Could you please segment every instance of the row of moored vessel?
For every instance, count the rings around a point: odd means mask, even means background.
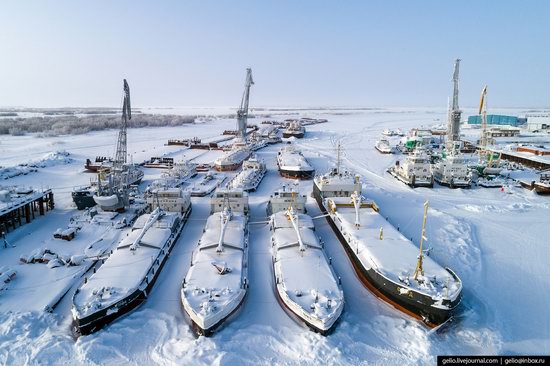
[[[380,215],[378,206],[362,196],[360,178],[338,167],[327,174],[314,176],[313,195],[344,248],[358,276],[366,287],[383,300],[432,326],[446,322],[461,301],[462,282],[453,271],[436,263]],[[177,187],[158,187],[147,197],[152,212],[138,217],[131,231],[97,270],[74,294],[72,309],[76,333],[88,335],[131,310],[146,300],[191,211],[190,194]],[[315,232],[314,218],[306,214],[307,196],[283,187],[271,196],[268,206],[269,224],[271,228],[272,277],[274,293],[284,309],[315,331],[326,334],[333,329],[343,311],[345,299],[341,284],[324,249],[324,244]],[[216,191],[211,200],[211,211],[200,239],[192,254],[191,263],[181,287],[181,302],[197,333],[207,336],[238,310],[245,300],[249,285],[248,195],[244,185],[234,182],[232,188]],[[282,175],[296,178],[313,177],[313,170],[297,150],[286,145],[276,157]],[[288,174],[282,172],[289,167],[303,166],[304,161],[311,169],[308,174]]]

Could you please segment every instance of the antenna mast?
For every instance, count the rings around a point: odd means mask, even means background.
[[[245,87],[240,106],[237,112],[237,124],[238,136],[244,141],[246,141],[246,135],[248,112],[249,102],[250,88],[254,83],[252,77],[252,73],[251,68],[247,68],[246,71]]]
[[[419,274],[423,276],[424,275],[423,264],[423,242],[428,240],[425,235],[425,228],[427,220],[427,216],[429,204],[427,200],[424,204],[424,216],[423,220],[421,236],[420,243],[420,251],[416,268],[414,274],[414,279],[417,280]]]

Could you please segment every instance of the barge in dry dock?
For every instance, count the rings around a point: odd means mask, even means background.
[[[271,216],[271,224],[273,232],[272,241],[272,266],[274,284],[276,296],[283,307],[293,316],[304,322],[309,328],[324,335],[328,334],[334,327],[343,310],[344,304],[344,295],[338,279],[331,265],[331,261],[326,255],[322,245],[315,234],[313,221],[310,216],[296,211],[292,206],[282,211],[276,212]],[[281,196],[276,195],[276,199]]]
[[[374,202],[363,200],[360,194],[361,184],[358,177],[336,169],[330,173],[314,177],[314,196],[329,223],[344,247],[357,274],[365,286],[377,296],[402,311],[422,321],[431,327],[441,324],[451,317],[461,300],[462,283],[458,276],[450,269],[440,265],[422,252],[422,242],[425,238],[423,229],[419,256],[419,248],[406,238],[379,213],[379,208]]]
[[[248,286],[248,196],[246,192],[241,191],[217,190],[212,200],[212,214],[208,219],[202,236],[192,256],[191,265],[183,281],[181,289],[181,299],[184,310],[191,320],[194,331],[200,335],[208,336],[227,319],[238,310],[244,301]]]
[[[90,334],[99,330],[106,325],[137,307],[147,299],[172,249],[176,242],[191,211],[191,203],[189,195],[178,188],[169,188],[162,190],[158,190],[149,202],[153,209],[151,213],[140,216],[134,224],[131,232],[119,243],[117,247],[98,270],[76,291],[73,297],[72,313],[73,317],[73,331],[77,336]]]

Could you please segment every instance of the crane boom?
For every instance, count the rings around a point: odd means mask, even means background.
[[[460,127],[461,111],[459,107],[458,101],[459,91],[459,73],[460,59],[456,59],[455,61],[452,81],[453,83],[453,95],[451,107],[451,110],[449,114],[448,126],[447,137],[447,143],[448,147],[453,146],[455,141],[460,141]]]
[[[119,131],[117,143],[117,148],[115,158],[115,164],[119,167],[123,165],[127,162],[127,132],[128,120],[131,120],[130,88],[125,78],[123,81],[123,99],[122,116],[122,120],[121,127]]]
[[[254,83],[252,76],[251,68],[247,68],[246,71],[245,87],[241,102],[239,109],[237,113],[237,128],[239,136],[245,141],[246,137],[246,133],[248,113],[249,104],[250,88]]]

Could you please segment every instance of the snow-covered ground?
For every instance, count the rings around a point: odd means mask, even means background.
[[[550,248],[547,244],[547,226],[550,213],[550,199],[520,188],[453,190],[443,187],[411,189],[384,172],[401,155],[380,155],[373,147],[384,128],[403,129],[440,124],[445,120],[446,110],[399,109],[393,110],[300,110],[298,116],[329,119],[328,123],[307,127],[306,137],[295,142],[318,172],[332,166],[336,154],[331,141],[341,140],[345,149],[344,164],[364,177],[364,194],[377,202],[385,216],[418,245],[424,200],[430,200],[427,235],[433,259],[454,269],[464,282],[464,297],[461,315],[444,332],[434,333],[421,324],[374,297],[358,280],[340,243],[324,219],[315,220],[316,230],[323,240],[336,272],[342,279],[346,305],[334,333],[326,337],[312,332],[289,317],[275,299],[270,270],[270,232],[267,224],[250,224],[249,272],[250,286],[242,310],[211,338],[195,338],[182,309],[179,290],[210,209],[208,197],[193,197],[193,212],[161,274],[155,288],[144,305],[95,334],[74,340],[70,332],[70,291],[53,313],[44,313],[25,292],[0,291],[0,303],[13,298],[21,303],[20,309],[0,313],[0,364],[224,364],[434,364],[437,354],[550,354],[550,319],[546,303],[550,289]],[[38,138],[31,135],[2,137],[0,144],[0,165],[6,167],[40,159],[48,153],[64,150],[72,159],[64,164],[51,164],[30,174],[13,177],[1,184],[54,188],[56,210],[10,233],[7,238],[16,248],[0,248],[0,265],[19,266],[15,256],[7,252],[40,246],[35,234],[51,235],[58,227],[66,227],[68,218],[75,212],[70,195],[72,187],[88,183],[92,175],[83,171],[84,159],[113,155],[117,131],[110,130],[82,135]],[[180,146],[163,146],[171,138],[210,138],[218,136],[224,129],[235,129],[235,120],[221,118],[199,124],[176,127],[129,129],[129,150],[136,163],[154,156],[195,157],[198,163],[212,161],[217,157],[211,153],[197,157],[197,151],[187,151]],[[265,221],[268,196],[286,180],[278,175],[275,161],[280,145],[273,145],[257,152],[269,169],[257,191],[250,194],[251,223]],[[145,169],[145,185],[162,173],[156,169]],[[274,119],[292,118],[291,112],[264,111]],[[306,207],[311,217],[321,214],[311,196]],[[312,181],[298,182],[301,192],[311,193]]]

